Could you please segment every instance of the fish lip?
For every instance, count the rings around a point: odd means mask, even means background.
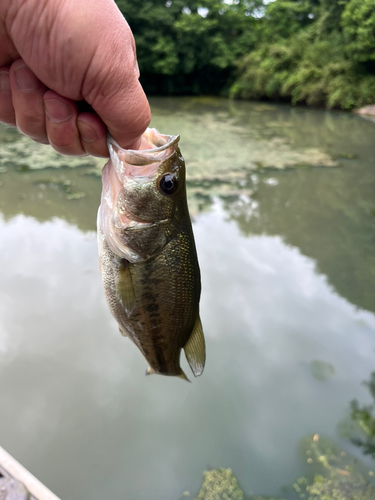
[[[178,143],[180,139],[180,135],[168,135],[159,133],[156,128],[147,128],[145,132],[141,136],[147,139],[156,146],[156,148],[140,150],[126,149],[121,147],[113,137],[107,132],[107,143],[113,145],[122,150],[137,153],[157,153],[165,150],[174,145]],[[159,147],[155,141],[156,134],[167,142]]]
[[[165,161],[173,155],[177,148],[180,137],[179,135],[167,135],[159,133],[155,128],[147,128],[142,137],[144,139],[150,144],[150,143],[156,146],[155,148],[138,150],[128,149],[122,148],[112,136],[108,132],[107,137],[107,143],[111,158],[113,160],[114,155],[120,155],[122,160],[132,166],[144,166]],[[164,141],[164,144],[159,146],[160,141]]]

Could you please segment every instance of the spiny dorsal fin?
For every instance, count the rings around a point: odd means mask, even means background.
[[[135,295],[132,278],[130,270],[129,262],[124,259],[122,263],[119,271],[119,275],[116,281],[116,292],[124,308],[127,315],[129,317],[134,308],[135,304]]]
[[[188,341],[184,347],[185,355],[195,377],[200,376],[203,372],[205,361],[206,356],[205,349],[205,343],[201,321],[199,315],[198,316],[194,326],[193,330]]]

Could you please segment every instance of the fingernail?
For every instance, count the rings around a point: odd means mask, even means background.
[[[9,76],[9,72],[7,71],[0,71],[0,91],[2,94],[9,95],[11,94],[10,83]]]
[[[14,69],[17,84],[20,90],[27,91],[33,91],[37,89],[41,86],[41,82],[28,67],[24,63]]]
[[[71,118],[72,114],[71,108],[64,103],[56,99],[50,99],[45,101],[45,110],[47,115],[49,119],[52,123],[60,123],[66,121]]]
[[[98,140],[99,139],[97,134],[94,128],[81,120],[77,120],[77,123],[81,137],[84,141],[89,142],[93,142]]]

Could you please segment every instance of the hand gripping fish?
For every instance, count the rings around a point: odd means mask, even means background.
[[[106,298],[112,314],[118,322],[121,334],[129,337],[140,350],[150,365],[146,374],[156,373],[188,379],[180,367],[180,352],[183,347],[188,362],[195,377],[202,374],[205,362],[205,342],[199,312],[199,304],[201,288],[200,273],[187,203],[185,172],[185,164],[178,147],[179,137],[160,134],[156,129],[147,129],[143,135],[141,150],[124,150],[112,138],[108,138],[110,160],[104,167],[102,175],[103,187],[97,222],[98,232],[99,260]]]

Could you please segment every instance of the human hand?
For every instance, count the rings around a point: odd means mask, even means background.
[[[150,122],[150,109],[146,97],[138,80],[139,76],[133,36],[129,27],[113,0],[20,0],[0,0],[0,121],[10,125],[16,125],[21,132],[39,143],[49,143],[58,152],[68,155],[82,155],[109,156],[105,138],[107,130],[122,147],[137,148],[142,134]],[[76,101],[86,101],[92,108],[94,112],[80,111]]]

